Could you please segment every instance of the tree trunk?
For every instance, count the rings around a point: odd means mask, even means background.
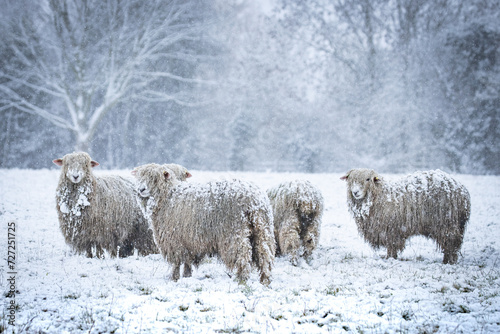
[[[85,140],[80,137],[82,137],[81,134],[76,134],[75,147],[75,151],[78,152],[85,152],[90,153],[89,149],[90,147],[90,140]]]

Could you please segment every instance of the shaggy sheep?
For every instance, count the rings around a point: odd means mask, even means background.
[[[364,169],[353,169],[340,179],[347,181],[347,193],[349,210],[356,222],[359,231],[370,245],[375,248],[382,246],[387,248],[387,256],[397,258],[398,253],[404,249],[406,240],[411,236],[420,235],[434,240],[439,248],[444,254],[443,263],[456,263],[463,240],[465,228],[470,216],[470,197],[466,188],[455,180],[449,175],[439,170],[413,173],[395,182],[385,182],[374,170]]]
[[[267,191],[273,210],[274,228],[274,232],[277,243],[277,251],[276,255],[290,255],[292,264],[297,266],[298,258],[301,255],[301,247],[303,250],[303,256],[308,260],[313,251],[317,246],[320,233],[321,218],[323,211],[323,198],[320,191],[312,185],[309,181],[303,180],[297,180],[289,182],[285,182]]]
[[[93,161],[87,153],[80,152],[65,155],[62,159],[52,160],[55,164],[62,167],[59,181],[56,191],[56,202],[61,230],[67,243],[78,253],[86,252],[87,257],[92,257],[94,252],[96,257],[102,257],[103,250],[107,250],[112,257],[123,257],[131,255],[135,247],[142,256],[152,253],[158,253],[158,249],[155,245],[152,232],[137,203],[134,182],[118,176],[107,176],[97,177],[92,172],[92,168],[99,165],[97,162]]]
[[[143,197],[152,197],[151,221],[155,238],[162,254],[173,267],[172,279],[176,281],[180,276],[180,265],[184,263],[184,277],[191,276],[191,264],[195,264],[206,255],[215,255],[231,270],[236,269],[238,278],[242,283],[249,278],[252,263],[260,272],[260,283],[268,285],[275,253],[275,245],[272,228],[272,218],[270,205],[266,196],[253,184],[237,180],[214,181],[203,184],[196,184],[179,181],[173,172],[164,166],[153,164],[148,164],[136,168],[133,172],[139,183],[139,195]]]

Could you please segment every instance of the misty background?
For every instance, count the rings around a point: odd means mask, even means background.
[[[500,2],[493,0],[450,1],[446,0],[316,0],[302,1],[280,0],[153,1],[131,0],[68,0],[16,1],[0,0],[0,168],[49,168],[54,159],[76,150],[88,151],[105,169],[130,168],[145,163],[180,163],[191,169],[260,171],[343,172],[355,167],[369,167],[381,172],[401,172],[439,168],[450,172],[500,175]]]

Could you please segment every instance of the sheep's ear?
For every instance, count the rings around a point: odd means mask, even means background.
[[[347,180],[349,175],[347,174],[343,176],[339,179],[346,181]]]
[[[91,167],[94,167],[99,166],[99,163],[95,161],[92,160],[91,163]]]
[[[63,160],[61,159],[56,159],[52,161],[54,162],[53,163],[57,165],[58,166],[62,166],[63,162]]]
[[[192,177],[192,174],[188,172],[186,172],[186,178],[188,178]]]
[[[136,171],[135,169],[131,171],[131,174],[135,176],[137,172],[137,169]]]
[[[380,178],[375,176],[373,179],[374,183],[378,183],[382,180]]]
[[[171,178],[170,173],[169,173],[166,171],[163,172],[163,173],[165,180],[167,180]]]

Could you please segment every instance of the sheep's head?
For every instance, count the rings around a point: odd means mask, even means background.
[[[90,172],[91,168],[98,166],[100,164],[97,162],[92,160],[88,153],[82,152],[73,152],[75,153],[68,154],[61,158],[53,160],[53,163],[63,168],[62,172],[70,182],[77,184],[83,181],[86,175]]]
[[[347,182],[348,191],[354,199],[359,200],[364,199],[369,193],[371,188],[378,186],[382,180],[380,176],[373,170],[369,169],[352,169],[345,175],[341,179]]]
[[[147,197],[151,196],[153,192],[157,191],[158,189],[162,189],[170,187],[175,184],[178,180],[174,172],[163,165],[153,164],[148,164],[137,167],[131,172],[136,178],[138,182],[137,190],[140,197]]]
[[[192,177],[192,175],[185,167],[178,164],[170,163],[172,164],[168,164],[162,165],[165,167],[169,169],[174,172],[175,175],[179,181],[184,181],[188,178]]]

